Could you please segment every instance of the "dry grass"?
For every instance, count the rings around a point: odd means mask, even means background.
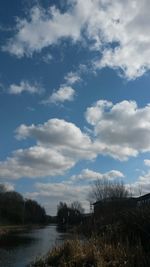
[[[140,245],[133,247],[129,247],[128,243],[124,246],[118,243],[117,245],[108,244],[97,238],[91,238],[90,240],[86,241],[72,240],[74,241],[66,241],[63,245],[53,248],[45,258],[46,259],[41,259],[36,262],[31,266],[38,267],[150,267],[150,259],[145,253]]]
[[[45,258],[38,260],[31,266],[36,267],[150,267],[150,208],[144,208],[142,209],[137,209],[124,211],[116,216],[118,216],[114,223],[107,221],[103,224],[101,218],[98,220],[92,220],[96,218],[91,218],[91,221],[88,221],[82,225],[82,227],[78,228],[80,234],[85,234],[87,240],[81,241],[77,239],[64,242],[64,244],[56,247],[52,249]],[[92,234],[94,231],[94,235]]]

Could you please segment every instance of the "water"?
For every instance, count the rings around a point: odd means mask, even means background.
[[[67,237],[67,234],[61,233],[58,232],[55,225],[51,225],[46,227],[37,229],[33,229],[29,231],[15,235],[12,235],[8,237],[7,242],[6,242],[0,246],[0,267],[25,267],[38,256],[42,256],[46,254],[54,245],[59,244]]]

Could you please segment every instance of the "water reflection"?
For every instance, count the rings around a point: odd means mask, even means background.
[[[10,249],[21,245],[22,246],[26,246],[30,245],[30,243],[34,242],[37,240],[29,236],[22,236],[21,234],[19,235],[11,234],[0,240],[0,248],[6,249]]]
[[[58,232],[55,225],[51,225],[46,227],[32,230],[23,233],[10,235],[5,239],[0,241],[0,266],[3,267],[24,267],[32,261],[37,257],[45,255],[51,247],[61,242],[67,237],[67,233],[64,233]]]

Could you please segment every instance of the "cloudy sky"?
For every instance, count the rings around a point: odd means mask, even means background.
[[[58,202],[63,201],[69,203],[76,200],[81,201],[87,212],[89,205],[87,199],[91,184],[98,178],[116,179],[123,180],[137,196],[141,190],[143,194],[150,191],[150,26],[150,0],[132,0],[128,1],[118,0],[31,0],[0,0],[0,123],[1,127],[0,150],[0,183],[4,183],[8,189],[14,189],[27,197],[35,199],[43,205],[49,214],[55,214]]]

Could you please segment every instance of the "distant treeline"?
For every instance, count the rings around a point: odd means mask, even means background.
[[[73,225],[77,225],[81,223],[83,218],[84,209],[82,207],[81,203],[77,201],[75,201],[69,206],[68,207],[67,203],[60,202],[57,208],[57,221],[58,225],[62,226]]]
[[[24,199],[22,195],[14,191],[6,191],[1,188],[0,193],[0,224],[29,224],[46,223],[49,218],[50,217],[46,215],[45,209],[38,204],[35,200],[28,199]]]
[[[37,201],[29,199],[25,199],[20,193],[13,191],[8,191],[4,184],[0,184],[0,225],[5,224],[35,224],[52,223],[56,223],[61,226],[74,225],[79,224],[82,220],[82,218],[84,211],[80,202],[76,201],[72,203],[69,207],[66,203],[60,202],[57,208],[57,215],[52,217],[46,214],[45,210]]]

